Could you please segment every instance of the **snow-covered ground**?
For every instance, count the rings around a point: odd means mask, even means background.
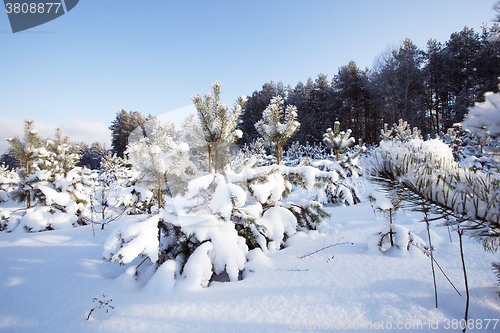
[[[460,297],[436,267],[439,309],[435,309],[433,282],[429,258],[412,245],[409,251],[392,249],[382,254],[378,249],[374,235],[387,225],[387,218],[374,211],[365,196],[360,204],[352,206],[332,206],[326,208],[332,215],[318,231],[300,232],[288,239],[286,248],[247,264],[255,272],[244,272],[243,279],[237,282],[212,282],[209,287],[194,291],[175,287],[172,292],[162,291],[161,282],[152,281],[144,286],[147,276],[147,267],[142,266],[138,281],[126,273],[127,267],[102,260],[104,244],[109,234],[122,223],[119,219],[107,226],[107,230],[95,229],[95,237],[90,226],[27,234],[20,227],[11,233],[0,232],[0,331],[5,332],[272,332],[336,330],[340,331],[353,330],[359,332],[387,329],[412,332],[458,331],[456,322],[463,319],[465,308],[465,292],[457,234],[452,232],[452,243],[447,228],[433,225],[431,231],[436,260],[462,294]],[[496,278],[491,268],[491,262],[500,260],[500,254],[486,253],[476,240],[465,238],[464,246],[471,298],[469,318],[474,320],[472,332],[500,332],[500,305]],[[394,223],[407,227],[415,236],[428,240],[421,213],[405,210],[397,213]],[[92,312],[90,320],[86,320],[91,309],[111,299],[109,303],[114,309],[105,306]],[[131,265],[140,264],[137,258]],[[331,247],[334,243],[346,243]]]

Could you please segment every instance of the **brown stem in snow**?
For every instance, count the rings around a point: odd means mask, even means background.
[[[438,302],[437,287],[436,282],[434,265],[433,250],[432,246],[431,241],[430,229],[428,219],[427,212],[424,212],[427,231],[429,244],[429,248],[431,263],[431,267],[432,271],[434,288],[435,294],[435,307],[438,308]]]
[[[465,326],[463,330],[463,332],[465,332],[467,327],[468,314],[469,306],[469,293],[468,282],[465,263],[464,259],[463,248],[462,237],[464,232],[465,231],[461,230],[458,226],[457,231],[459,237],[460,251],[463,270],[466,292],[466,299],[465,320]]]

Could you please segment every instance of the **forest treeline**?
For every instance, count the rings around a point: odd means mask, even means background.
[[[330,81],[326,74],[319,74],[315,80],[309,78],[306,83],[300,82],[294,87],[285,87],[282,82],[268,82],[249,96],[241,117],[240,128],[245,134],[239,144],[249,143],[258,137],[254,124],[260,119],[264,110],[273,96],[280,95],[285,99],[285,105],[296,105],[301,128],[293,139],[303,144],[321,142],[325,131],[333,125],[335,121],[340,121],[341,127],[352,129],[352,135],[366,143],[378,143],[380,139],[380,130],[385,122],[391,125],[401,119],[420,129],[424,135],[439,133],[463,120],[469,107],[473,106],[475,102],[483,101],[484,93],[490,91],[497,92],[500,73],[500,60],[499,55],[500,43],[489,41],[491,34],[497,32],[498,26],[491,27],[483,26],[481,33],[477,33],[473,29],[466,27],[461,31],[453,33],[447,42],[441,43],[433,39],[429,40],[425,49],[420,49],[409,39],[404,40],[399,47],[392,48],[381,55],[376,60],[372,69],[360,69],[354,61],[342,66]]]

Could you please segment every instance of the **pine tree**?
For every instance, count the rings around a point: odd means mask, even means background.
[[[130,170],[126,168],[124,160],[115,154],[108,153],[101,161],[100,171],[97,179],[97,183],[92,187],[92,191],[90,199],[90,206],[83,216],[83,219],[88,223],[93,224],[100,224],[102,229],[107,224],[117,219],[129,210],[129,207],[136,205],[136,200],[129,200],[134,191],[122,191],[130,186],[131,175],[129,175]]]
[[[40,157],[43,161],[40,164],[41,169],[50,170],[52,174],[62,174],[64,178],[67,177],[69,171],[75,167],[80,157],[69,144],[69,136],[63,137],[59,128],[56,131],[56,135],[54,140],[49,139],[45,141],[45,146]]]
[[[448,87],[448,74],[449,70],[447,64],[449,61],[449,54],[444,50],[444,46],[434,39],[430,39],[427,44],[427,50],[425,54],[426,63],[423,68],[425,81],[425,105],[428,112],[427,123],[427,127],[431,133],[439,133],[444,127],[445,114],[450,102],[449,97],[450,95]]]
[[[228,157],[230,145],[243,136],[241,130],[235,129],[242,110],[246,101],[246,97],[238,97],[232,110],[229,110],[229,106],[220,102],[220,92],[222,84],[217,81],[212,85],[213,93],[207,93],[202,97],[198,93],[191,97],[197,109],[198,118],[196,122],[193,118],[186,124],[186,130],[191,132],[190,143],[194,144],[194,148],[204,151],[208,154],[208,171],[218,173],[224,170]],[[200,141],[204,143],[199,146]]]
[[[10,138],[11,152],[24,167],[16,169],[19,175],[18,187],[12,191],[9,195],[21,201],[26,201],[26,211],[18,224],[11,226],[15,229],[18,225],[30,231],[39,231],[50,230],[66,225],[74,225],[84,223],[81,219],[82,212],[89,203],[90,189],[94,184],[94,175],[89,170],[74,167],[79,155],[72,152],[72,147],[67,143],[69,138],[63,138],[59,130],[53,140],[48,139],[43,143],[33,128],[31,121],[26,121],[24,142],[17,138]]]
[[[1,165],[5,165],[9,170],[13,170],[17,167],[19,166],[18,163],[18,162],[8,151],[0,156],[0,163]]]
[[[462,169],[454,159],[452,149],[437,138],[425,141],[418,137],[406,141],[396,140],[387,140],[381,142],[379,151],[374,155],[372,160],[373,166],[370,171],[372,179],[382,182],[392,189],[398,188],[407,194],[406,200],[411,200],[435,207],[442,216],[453,215],[461,220],[461,227],[470,231],[473,236],[482,241],[485,249],[496,250],[500,244],[500,205],[497,199],[500,194],[500,179],[496,173],[486,173],[479,171]]]
[[[105,145],[100,144],[102,143],[96,142],[92,143],[90,146],[83,142],[76,144],[77,149],[80,156],[77,166],[81,167],[85,167],[92,170],[96,170],[100,169],[101,163],[108,154],[108,150]]]
[[[136,128],[140,127],[142,128],[144,124],[147,119],[143,115],[137,111],[133,111],[127,112],[123,110],[117,113],[116,117],[113,121],[109,128],[112,132],[112,149],[113,153],[115,153],[122,158],[128,144],[130,135]]]
[[[33,120],[25,120],[24,137],[23,141],[18,137],[12,137],[7,139],[10,145],[9,154],[13,156],[17,160],[20,167],[19,171],[20,181],[19,187],[16,193],[20,201],[26,201],[26,207],[28,210],[31,206],[32,194],[32,188],[30,185],[30,176],[34,174],[38,169],[36,162],[38,158],[38,148],[42,146],[42,141],[38,133],[33,127]]]
[[[283,147],[286,143],[298,130],[300,123],[296,121],[297,115],[297,110],[295,106],[289,105],[284,110],[284,99],[280,96],[276,96],[271,101],[263,113],[262,119],[255,124],[255,128],[274,152],[277,159],[277,163],[281,165]]]
[[[418,124],[425,115],[421,113],[424,103],[424,72],[422,71],[423,59],[424,61],[423,52],[416,47],[411,40],[406,39],[399,48],[394,48],[381,56],[373,72],[371,87],[374,98],[373,103],[377,108],[381,109],[384,122],[392,123],[401,118],[412,123]]]
[[[302,130],[296,133],[295,138],[301,145],[306,145],[306,142],[310,141],[312,142],[310,134],[308,130],[308,126],[314,126],[314,112],[312,111],[312,107],[310,98],[310,94],[312,90],[312,86],[307,86],[300,82],[293,88],[289,90],[288,97],[287,95],[286,100],[287,104],[296,106],[297,110],[297,121],[302,125]],[[263,110],[269,105],[270,99],[268,103],[264,106],[260,109]],[[256,122],[252,125],[254,126]]]
[[[368,92],[366,86],[367,81],[366,72],[359,69],[354,61],[350,61],[348,65],[340,67],[338,73],[332,81],[341,103],[336,111],[337,119],[353,130],[355,136],[364,140],[369,137],[366,132],[366,123],[370,121],[368,98]]]
[[[447,89],[453,102],[446,117],[445,127],[451,127],[455,123],[462,121],[467,112],[468,108],[474,105],[474,101],[484,93],[478,90],[484,79],[478,77],[478,73],[479,63],[483,60],[478,58],[482,48],[479,34],[470,28],[466,27],[461,31],[453,33],[450,38],[446,43],[445,51],[449,54]]]
[[[262,117],[262,112],[270,102],[273,97],[279,95],[286,99],[286,91],[282,82],[275,82],[271,81],[264,84],[261,89],[252,93],[252,95],[248,96],[238,122],[238,127],[245,135],[241,140],[237,140],[240,147],[245,144],[249,144],[255,140],[258,139],[259,135],[254,126],[257,121]]]
[[[297,119],[301,124],[301,132],[306,131],[310,133],[304,133],[308,138],[311,143],[319,141],[320,137],[321,131],[326,128],[332,123],[334,115],[333,108],[336,101],[332,102],[333,89],[331,84],[326,75],[322,73],[320,73],[314,82],[313,89],[309,92],[308,104],[310,111],[309,115],[305,115],[304,119],[300,119],[299,111],[297,106],[297,111],[298,115]],[[292,103],[287,101],[288,104],[296,105]]]
[[[192,165],[189,161],[189,146],[184,142],[175,142],[171,135],[171,126],[153,117],[146,125],[145,130],[146,136],[129,144],[126,152],[133,167],[137,169],[142,175],[142,181],[154,187],[157,198],[158,208],[162,208],[163,202],[163,191],[169,191],[168,185],[171,177],[183,178],[185,175],[185,170]]]

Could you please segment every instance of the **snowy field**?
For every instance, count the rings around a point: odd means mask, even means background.
[[[103,246],[109,234],[123,222],[119,220],[108,225],[106,230],[96,230],[95,237],[90,226],[35,233],[25,233],[20,227],[11,233],[0,232],[0,332],[285,332],[294,331],[353,330],[358,332],[386,330],[416,332],[457,331],[457,322],[463,318],[465,307],[465,293],[457,233],[451,233],[452,243],[447,228],[433,225],[431,231],[436,260],[460,292],[460,297],[436,267],[439,309],[435,309],[433,284],[429,258],[412,245],[409,251],[393,249],[383,253],[378,250],[374,235],[387,225],[387,218],[372,209],[366,196],[359,205],[351,206],[330,206],[326,209],[333,215],[322,224],[320,231],[300,232],[288,239],[286,248],[247,264],[254,272],[243,272],[243,279],[237,282],[212,282],[209,287],[194,291],[176,287],[172,292],[163,290],[157,281],[147,282],[147,267],[141,267],[143,272],[137,281],[126,273],[127,267],[103,260]],[[469,332],[500,332],[500,305],[496,278],[491,268],[491,262],[500,260],[500,254],[487,254],[475,240],[463,238],[471,299],[469,317],[475,321]],[[409,229],[415,235],[426,241],[428,235],[420,213],[404,210],[397,214],[394,222]],[[99,304],[92,299],[109,302],[110,307],[97,308],[86,321],[90,311]],[[336,243],[346,243],[327,248]]]

